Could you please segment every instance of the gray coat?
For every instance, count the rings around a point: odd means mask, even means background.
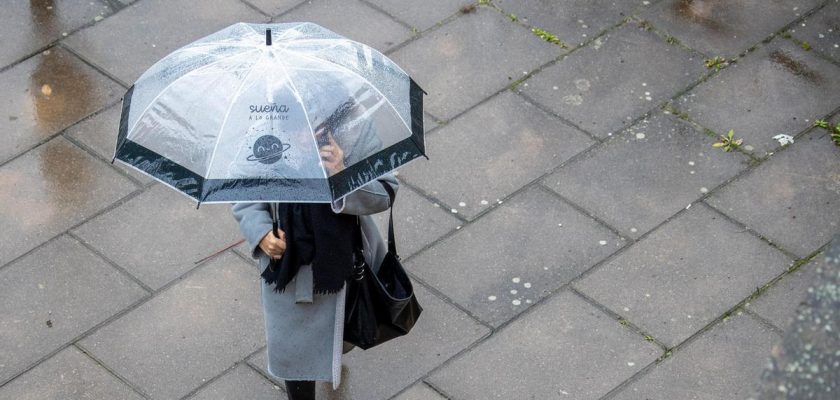
[[[344,288],[336,294],[313,294],[311,265],[302,266],[283,293],[278,293],[261,278],[261,295],[264,314],[267,349],[267,370],[275,377],[286,380],[316,380],[331,381],[334,389],[340,384],[341,356],[345,347],[343,342]],[[389,206],[388,194],[379,181],[373,181],[336,202],[332,204],[333,211],[360,216],[365,257],[368,264],[376,271],[384,258],[387,247],[371,215],[387,210]],[[262,272],[268,265],[269,257],[258,246],[260,240],[273,228],[267,203],[237,203],[232,206],[233,213],[248,244],[251,256],[258,260],[258,271]],[[396,193],[399,185],[393,174],[387,174],[379,179],[388,182]]]

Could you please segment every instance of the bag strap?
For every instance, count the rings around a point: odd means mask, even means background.
[[[393,209],[395,198],[395,193],[392,187],[386,181],[379,180],[379,181],[388,193],[390,202],[389,230],[388,231],[388,251],[396,256],[397,255],[393,222]]]

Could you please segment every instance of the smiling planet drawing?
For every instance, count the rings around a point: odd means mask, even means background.
[[[264,164],[272,164],[280,160],[283,154],[291,145],[288,143],[284,143],[277,137],[270,135],[265,135],[258,138],[254,143],[252,148],[253,154],[247,157],[247,161],[257,161]]]

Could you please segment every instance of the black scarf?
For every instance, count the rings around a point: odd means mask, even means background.
[[[272,259],[260,276],[269,284],[276,283],[275,291],[282,292],[297,272],[301,265],[311,264],[313,272],[313,292],[318,293],[337,293],[352,273],[355,241],[357,237],[354,231],[360,229],[357,216],[332,212],[330,204],[316,203],[279,203],[277,217],[279,228],[285,232],[286,249],[280,260]]]

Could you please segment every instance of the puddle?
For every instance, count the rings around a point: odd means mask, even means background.
[[[682,19],[695,23],[715,32],[724,32],[727,26],[713,19],[714,10],[718,7],[722,0],[680,0],[674,3],[673,8],[674,13]]]
[[[796,60],[783,51],[777,50],[771,52],[769,56],[770,60],[783,67],[795,75],[800,76],[813,83],[818,84],[822,79],[821,75],[817,72],[813,70],[804,63]]]
[[[95,96],[96,84],[90,80],[90,75],[80,69],[81,64],[70,59],[70,55],[58,50],[53,49],[38,55],[37,63],[32,73],[29,77],[29,87],[28,94],[31,99],[36,125],[47,130],[60,129],[67,123],[68,114],[79,115],[76,111],[89,109],[92,101]]]

